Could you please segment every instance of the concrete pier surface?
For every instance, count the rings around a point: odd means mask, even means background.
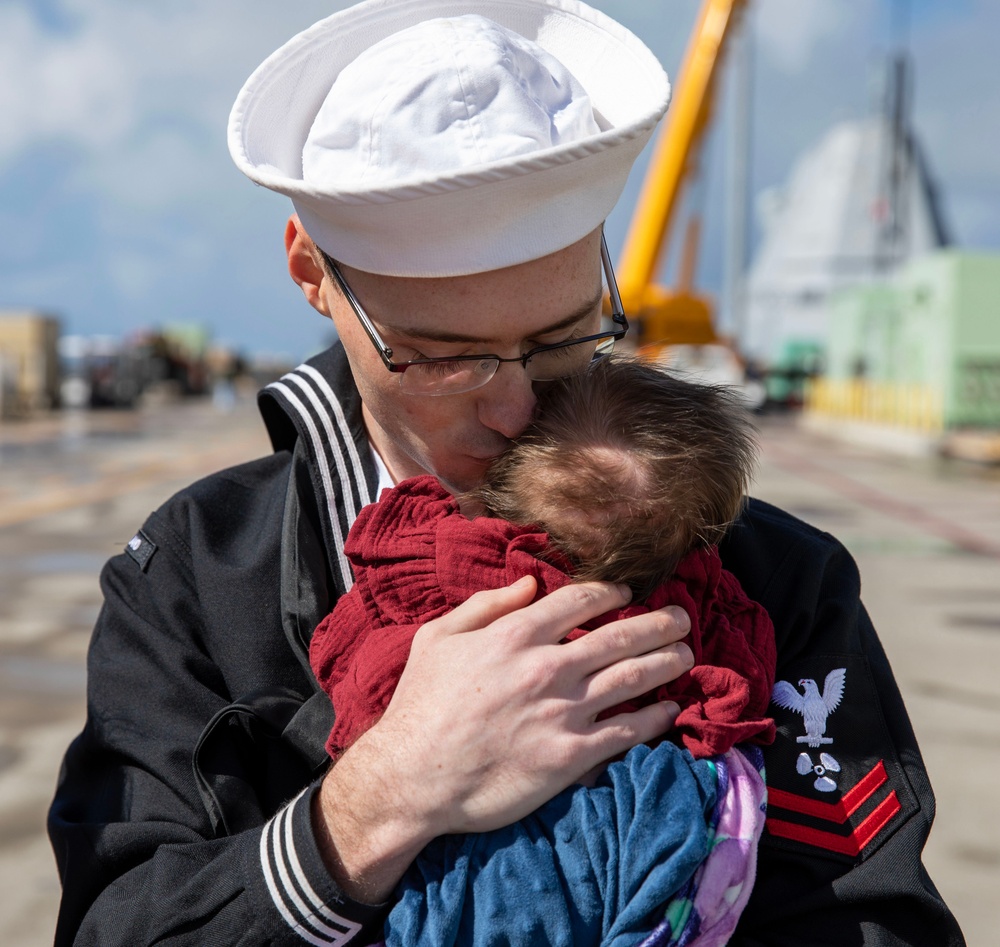
[[[1000,470],[948,461],[905,458],[802,429],[790,418],[763,417],[761,465],[754,493],[839,536],[859,561],[865,601],[892,662],[937,794],[938,817],[925,854],[925,864],[960,920],[971,947],[991,947],[1000,926],[1000,822],[993,813],[994,779],[1000,772]],[[266,453],[269,447],[251,398],[223,410],[207,401],[121,412],[74,414],[0,428],[0,944],[33,947],[51,944],[59,887],[43,824],[62,752],[84,722],[85,648],[100,605],[98,573],[103,562],[122,548],[149,512],[174,491],[208,472]]]

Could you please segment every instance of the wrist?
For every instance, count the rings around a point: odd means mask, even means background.
[[[374,905],[385,901],[418,853],[436,834],[428,821],[412,806],[413,788],[402,774],[394,773],[387,763],[392,755],[378,749],[374,731],[369,731],[342,756],[327,774],[313,800],[313,826],[321,856],[333,879],[345,894],[356,901]]]

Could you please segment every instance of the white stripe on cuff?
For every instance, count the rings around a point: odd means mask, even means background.
[[[277,909],[288,925],[302,940],[317,947],[340,947],[349,943],[361,930],[361,925],[338,915],[325,904],[308,881],[296,851],[292,830],[292,814],[295,806],[300,803],[308,788],[268,822],[261,835],[260,852],[261,866],[269,892]]]

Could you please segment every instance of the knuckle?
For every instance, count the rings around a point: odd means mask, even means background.
[[[643,718],[639,717],[640,712],[636,712],[624,715],[612,725],[608,727],[604,733],[604,737],[609,755],[616,754],[647,739],[645,731],[641,724]]]
[[[411,653],[414,648],[418,648],[424,644],[427,640],[433,638],[440,625],[440,619],[436,619],[425,623],[418,628],[414,635],[411,645]]]
[[[548,652],[543,652],[536,655],[525,675],[525,687],[532,693],[536,694],[547,689],[558,675],[560,668],[556,655]]]
[[[619,666],[618,671],[619,685],[631,692],[636,691],[640,691],[645,688],[645,675],[637,661],[624,661]]]
[[[690,624],[686,617],[685,610],[672,606],[652,613],[650,617],[655,623],[654,627],[664,644],[670,644],[678,641],[686,636],[690,629]],[[681,622],[681,615],[685,620]]]
[[[597,603],[599,596],[599,588],[593,584],[581,583],[571,583],[563,587],[564,595],[568,600],[567,605],[571,607],[579,607],[583,609],[593,606]]]
[[[482,605],[491,602],[496,596],[498,590],[492,589],[481,589],[476,591],[466,599],[467,600],[457,607],[462,608],[471,606]]]
[[[631,636],[623,625],[619,624],[612,624],[603,627],[601,630],[601,637],[608,650],[613,650],[617,652],[629,650]]]

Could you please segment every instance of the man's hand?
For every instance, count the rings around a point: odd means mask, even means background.
[[[533,603],[536,582],[528,577],[505,589],[478,593],[450,613],[423,626],[413,640],[410,657],[385,715],[343,755],[324,781],[314,819],[327,862],[345,893],[372,904],[385,899],[423,845],[443,833],[487,831],[517,821],[602,762],[665,733],[677,716],[678,705],[664,702],[597,722],[599,713],[679,677],[693,665],[692,651],[680,641],[691,627],[684,610],[669,608],[608,624],[565,645],[559,643],[571,629],[630,600],[628,589],[604,583],[570,584]]]

